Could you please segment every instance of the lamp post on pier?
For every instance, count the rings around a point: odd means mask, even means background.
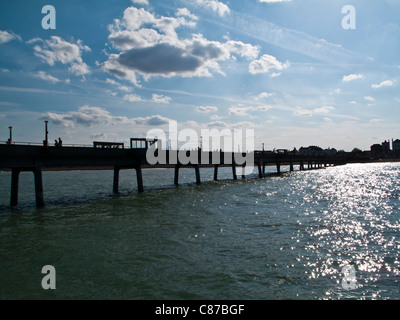
[[[43,121],[45,122],[45,140],[43,141],[43,145],[46,147],[48,147],[48,120]]]
[[[9,136],[9,144],[13,143],[12,142],[12,131],[13,127],[11,126],[9,126],[10,135]]]

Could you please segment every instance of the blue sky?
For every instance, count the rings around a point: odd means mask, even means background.
[[[177,121],[180,129],[253,129],[255,133],[255,147],[260,149],[263,142],[266,149],[319,145],[324,148],[333,147],[350,151],[355,147],[367,150],[372,144],[393,138],[400,138],[399,120],[400,110],[400,2],[396,0],[353,0],[349,1],[295,0],[288,1],[256,0],[196,0],[38,1],[0,1],[0,140],[7,140],[9,132],[8,127],[13,125],[13,140],[39,142],[44,139],[44,119],[49,119],[49,137],[52,141],[60,136],[66,144],[90,144],[95,140],[128,142],[130,137],[145,137],[149,130],[160,129],[167,131],[170,119]],[[49,4],[56,8],[56,29],[42,29],[42,7]],[[356,29],[342,29],[342,8],[349,4],[355,8]]]

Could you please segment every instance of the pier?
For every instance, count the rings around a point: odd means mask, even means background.
[[[119,178],[120,170],[136,170],[138,192],[145,192],[142,170],[149,170],[159,168],[169,168],[174,170],[174,184],[179,186],[179,169],[188,167],[193,168],[196,184],[201,184],[201,168],[214,168],[214,180],[218,181],[218,168],[223,167],[232,167],[232,180],[238,180],[237,170],[249,166],[257,168],[259,178],[265,176],[265,166],[276,166],[276,172],[280,175],[282,166],[289,166],[289,171],[294,171],[294,165],[298,166],[299,170],[308,170],[346,163],[342,159],[332,155],[301,155],[292,152],[280,153],[261,151],[255,151],[248,153],[241,153],[218,151],[203,151],[199,148],[198,150],[186,151],[184,162],[177,155],[178,150],[163,150],[158,147],[157,141],[149,141],[135,138],[131,140],[130,148],[126,148],[120,143],[105,143],[95,142],[93,147],[80,147],[68,146],[58,147],[46,145],[0,145],[0,171],[11,171],[11,187],[10,206],[18,205],[19,173],[25,171],[34,173],[36,204],[39,208],[45,205],[43,189],[42,172],[48,170],[80,170],[93,169],[114,171],[113,182],[113,192],[118,194],[119,186]],[[149,163],[147,155],[150,148],[155,155],[164,157],[165,162]],[[245,159],[246,161],[239,162],[235,159]],[[242,179],[244,175],[242,170]]]

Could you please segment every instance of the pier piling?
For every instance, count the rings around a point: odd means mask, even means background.
[[[35,168],[33,171],[34,173],[35,187],[36,203],[38,207],[40,207],[44,206],[43,184],[42,181],[42,169],[40,168]]]
[[[135,168],[136,170],[137,178],[138,192],[140,193],[144,192],[143,181],[142,173],[142,169],[141,166],[139,166]]]
[[[113,187],[113,191],[114,193],[118,193],[119,191],[119,176],[120,168],[116,166],[114,168],[114,172]]]
[[[200,174],[200,170],[199,165],[195,165],[194,168],[195,168],[196,180],[196,184],[199,185],[201,184]]]
[[[233,161],[232,166],[232,168],[233,180],[237,180],[236,165]]]
[[[263,175],[261,165],[260,163],[257,163],[258,170],[258,174],[259,178],[262,178]]]
[[[218,165],[214,165],[214,181],[217,181],[218,179]]]
[[[277,170],[277,174],[280,175],[281,174],[280,167],[281,166],[280,162],[277,162],[276,164]]]
[[[179,182],[179,165],[177,164],[175,165],[174,176],[174,185],[178,186]]]
[[[19,179],[20,169],[14,168],[12,170],[11,189],[11,194],[10,205],[13,206],[17,205],[18,203],[18,197]]]

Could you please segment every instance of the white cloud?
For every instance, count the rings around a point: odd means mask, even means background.
[[[371,102],[375,101],[375,99],[373,97],[369,96],[365,96],[364,99],[368,101],[372,101]]]
[[[127,86],[122,86],[124,85],[120,86],[119,85],[118,89],[125,92],[129,92],[132,91],[132,88]]]
[[[268,105],[252,106],[247,106],[239,105],[237,106],[233,106],[229,108],[229,115],[236,116],[248,116],[254,118],[249,112],[250,111],[257,111],[255,112],[267,111],[274,107]]]
[[[295,112],[294,110],[294,115],[297,116],[309,116],[311,117],[313,113],[312,110],[304,109],[300,107],[296,107]]]
[[[142,100],[140,96],[133,94],[128,94],[124,96],[124,100],[131,101],[129,102],[134,102],[141,101]]]
[[[68,70],[72,73],[76,74],[77,75],[84,75],[90,73],[90,72],[89,68],[86,63],[83,63],[82,61],[78,63],[72,63]]]
[[[43,80],[48,81],[53,83],[57,83],[61,81],[61,80],[55,77],[45,73],[44,71],[39,71],[37,75],[37,77]]]
[[[199,6],[207,9],[212,11],[216,13],[220,16],[224,16],[230,13],[230,11],[229,7],[225,4],[219,1],[215,0],[195,0],[195,4]]]
[[[152,101],[156,103],[163,103],[167,104],[171,102],[172,98],[167,96],[155,94],[153,94],[152,97]]]
[[[274,93],[265,92],[261,92],[257,97],[256,100],[264,99],[270,97],[274,95]]]
[[[118,93],[111,90],[106,90],[105,92],[113,96],[116,96],[117,94]]]
[[[9,42],[13,40],[21,40],[20,36],[17,35],[11,32],[12,33],[5,31],[1,31],[0,29],[0,44],[3,44]]]
[[[322,106],[322,107],[314,109],[313,112],[315,114],[327,114],[331,112],[331,111],[335,109],[334,107],[330,106]]]
[[[371,87],[374,89],[376,89],[384,87],[389,87],[394,86],[394,82],[391,80],[385,80],[378,84],[373,84]]]
[[[251,74],[266,73],[273,69],[273,70],[277,70],[280,71],[288,67],[290,63],[284,63],[284,64],[280,62],[273,56],[266,54],[264,54],[259,60],[255,60],[249,64],[249,71]]]
[[[181,16],[190,18],[192,20],[198,20],[198,17],[193,14],[186,8],[179,8],[177,11],[176,16]]]
[[[296,107],[294,111],[294,115],[297,116],[306,116],[310,117],[314,115],[324,115],[329,114],[332,110],[336,109],[334,107],[330,106],[323,106],[319,108],[309,109],[304,109],[300,107]]]
[[[120,84],[114,80],[112,79],[107,78],[106,81],[106,83],[113,85],[120,86]]]
[[[131,120],[134,124],[141,125],[145,125],[156,126],[168,124],[172,120],[159,115],[155,115],[153,116],[146,117],[132,118]]]
[[[41,43],[34,46],[34,54],[48,64],[52,66],[57,62],[64,64],[70,64],[69,71],[77,75],[84,75],[90,73],[89,68],[86,63],[84,63],[81,56],[84,51],[91,51],[90,47],[83,45],[82,40],[77,40],[76,43],[70,42],[64,40],[60,37],[56,36],[51,36],[49,40],[43,40],[35,38],[27,42],[31,44],[39,42]]]
[[[358,79],[362,79],[364,76],[361,74],[349,74],[351,75],[344,76],[342,80],[344,82],[348,82],[353,81]]]
[[[197,112],[206,113],[214,112],[218,111],[218,108],[214,106],[198,106],[196,109]]]
[[[77,125],[93,127],[98,126],[121,124],[132,125],[143,125],[156,126],[170,123],[170,119],[157,115],[150,116],[146,117],[130,118],[123,116],[112,116],[107,110],[98,107],[82,106],[78,110],[62,114],[54,113],[49,112],[42,117],[42,119],[50,120],[53,124],[68,127],[74,127]]]
[[[136,4],[145,5],[149,5],[149,1],[147,0],[131,0],[132,2],[132,3]]]

